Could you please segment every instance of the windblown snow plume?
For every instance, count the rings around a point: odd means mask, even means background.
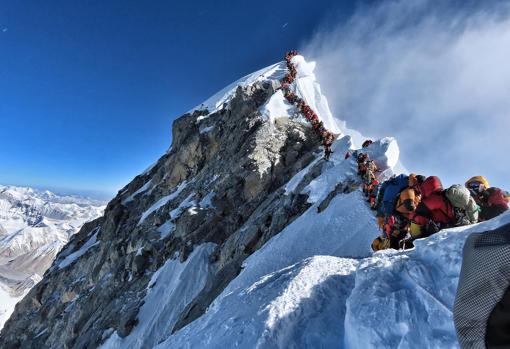
[[[402,162],[417,172],[439,175],[445,183],[464,183],[471,175],[484,174],[490,177],[492,185],[504,186],[510,175],[508,166],[501,166],[501,159],[508,159],[508,131],[510,127],[510,105],[507,100],[510,90],[510,66],[506,63],[510,53],[510,20],[508,3],[499,2],[465,3],[461,6],[453,1],[398,0],[381,2],[377,5],[361,6],[351,19],[333,28],[329,27],[319,31],[303,50],[308,57],[318,61],[316,73],[336,117],[346,121],[348,126],[373,137],[395,136],[402,146]]]

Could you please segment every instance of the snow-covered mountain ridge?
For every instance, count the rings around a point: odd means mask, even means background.
[[[402,348],[457,347],[451,312],[460,267],[461,247],[469,232],[486,230],[510,222],[510,214],[475,226],[447,230],[417,242],[414,250],[371,253],[370,243],[379,233],[374,216],[364,199],[354,159],[343,160],[346,150],[359,148],[362,136],[335,121],[313,75],[314,66],[300,57],[296,63],[298,72],[293,91],[311,105],[329,129],[340,135],[333,145],[332,162],[324,161],[315,135],[293,106],[286,102],[278,87],[286,65],[280,63],[254,73],[233,84],[174,122],[172,146],[156,163],[126,186],[107,206],[104,216],[85,225],[62,250],[43,278],[20,303],[0,334],[0,347],[53,348],[304,348]],[[384,138],[373,143],[367,151],[383,171],[383,178],[392,175],[399,166],[399,149],[395,138]]]
[[[104,209],[104,204],[99,201],[76,196],[64,196],[55,194],[49,191],[43,191],[25,187],[5,186],[0,185],[0,297],[2,301],[0,308],[0,328],[14,309],[15,303],[23,297],[34,284],[38,282],[59,251],[68,241],[70,237],[79,230],[84,223],[100,216]]]

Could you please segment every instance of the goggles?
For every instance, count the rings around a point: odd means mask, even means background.
[[[468,184],[468,188],[476,191],[479,191],[481,183],[477,182],[472,182]]]

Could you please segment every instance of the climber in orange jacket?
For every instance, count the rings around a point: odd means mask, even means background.
[[[421,200],[421,192],[420,188],[424,181],[426,177],[412,173],[408,178],[408,187],[401,191],[396,204],[396,211],[405,217],[409,219],[414,212],[417,208]]]

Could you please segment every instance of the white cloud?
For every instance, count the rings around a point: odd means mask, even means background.
[[[471,6],[459,9],[444,3],[420,0],[410,1],[387,1],[378,6],[361,8],[346,22],[331,30],[320,31],[304,49],[304,53],[318,61],[317,74],[336,116],[347,121],[348,126],[373,137],[396,136],[401,146],[403,164],[412,171],[439,175],[445,184],[461,183],[472,175],[485,174],[493,184],[510,189],[510,146],[510,66],[507,62],[510,56],[510,17],[507,5],[495,4],[485,8]]]

